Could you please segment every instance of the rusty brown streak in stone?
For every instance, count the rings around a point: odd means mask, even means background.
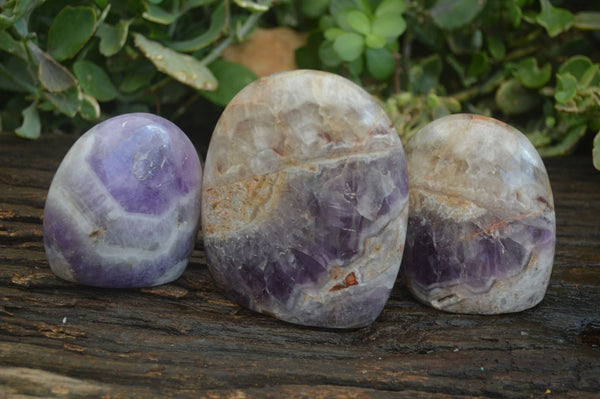
[[[331,143],[338,144],[343,140],[340,138],[336,138],[329,132],[322,132],[318,134],[319,137],[323,139],[328,143]]]
[[[351,272],[351,273],[347,275],[343,283],[341,284],[336,285],[330,289],[330,292],[332,292],[347,288],[351,286],[359,285],[354,272]]]
[[[92,238],[100,235],[105,232],[106,232],[106,229],[99,229],[101,230],[96,230],[91,232],[89,235],[90,238]]]

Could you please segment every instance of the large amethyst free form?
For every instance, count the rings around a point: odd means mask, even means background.
[[[378,105],[364,90],[342,77],[324,72],[294,71],[272,75],[250,84],[231,101],[218,122],[212,137],[206,161],[202,201],[202,222],[206,253],[210,270],[219,288],[239,304],[286,321],[304,325],[343,328],[364,326],[372,322],[380,313],[389,296],[400,265],[406,230],[408,195],[407,171],[402,145],[389,119]]]
[[[199,223],[202,171],[195,148],[184,133],[170,121],[151,114],[138,113],[118,116],[98,124],[80,137],[67,154],[58,169],[51,184],[44,211],[44,243],[49,263],[53,272],[64,279],[88,285],[107,287],[138,287],[158,285],[172,281],[183,273],[194,245]]]
[[[544,296],[552,270],[555,242],[555,217],[552,194],[546,170],[535,148],[523,134],[502,122],[482,116],[461,114],[441,118],[427,125],[407,143],[407,159],[411,184],[409,221],[405,252],[401,272],[410,291],[423,302],[441,310],[462,313],[491,314],[522,311],[538,304]]]

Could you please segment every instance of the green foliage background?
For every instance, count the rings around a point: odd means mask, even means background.
[[[255,0],[128,0],[120,1],[98,0],[0,0],[0,128],[34,140],[44,131],[82,132],[98,121],[116,114],[139,111],[158,113],[174,121],[190,135],[211,131],[221,108],[244,86],[257,77],[247,68],[220,58],[226,46],[245,40],[256,26],[288,26],[308,34],[307,45],[296,51],[298,66],[340,73],[364,87],[380,99],[404,141],[431,120],[450,113],[469,112],[496,117],[522,130],[544,156],[568,154],[583,140],[592,150],[596,168],[600,168],[600,138],[586,141],[600,130],[600,3],[584,1],[548,0]]]

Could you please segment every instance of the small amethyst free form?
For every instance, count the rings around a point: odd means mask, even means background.
[[[521,311],[533,307],[541,301],[548,285],[553,263],[555,243],[555,217],[552,193],[545,168],[536,150],[526,137],[514,128],[491,118],[474,115],[461,114],[441,118],[427,125],[407,143],[407,159],[411,186],[409,218],[405,252],[401,273],[410,291],[421,301],[436,308],[457,313],[493,314]]]
[[[106,287],[139,287],[159,285],[176,279],[183,273],[194,245],[199,223],[202,171],[195,148],[184,133],[175,125],[166,119],[151,114],[135,113],[112,118],[97,125],[81,136],[68,152],[58,169],[50,186],[44,211],[44,242],[48,260],[54,273],[63,279],[87,285]]]
[[[384,306],[396,279],[401,260],[406,230],[408,195],[407,171],[402,145],[389,119],[379,105],[362,89],[340,76],[318,71],[294,71],[269,76],[247,86],[230,103],[219,120],[212,137],[206,160],[202,201],[202,220],[205,249],[210,270],[217,284],[228,296],[242,305],[286,321],[304,325],[340,328],[361,327],[373,322]]]

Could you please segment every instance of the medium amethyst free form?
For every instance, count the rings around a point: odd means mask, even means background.
[[[342,77],[324,72],[294,71],[272,75],[250,84],[231,101],[215,128],[206,159],[202,201],[202,222],[206,253],[210,270],[219,288],[242,305],[289,322],[313,326],[347,328],[369,325],[380,314],[394,284],[400,264],[406,232],[408,189],[406,163],[401,143],[389,119],[378,105],[364,90]]]
[[[492,314],[521,311],[533,307],[541,301],[545,293],[552,269],[555,243],[555,217],[552,194],[546,170],[536,150],[526,137],[514,128],[491,118],[474,115],[461,114],[441,118],[427,125],[407,143],[407,159],[411,186],[408,231],[401,273],[410,291],[421,301],[436,308],[459,313]]]
[[[158,285],[175,280],[183,273],[194,245],[199,223],[202,171],[195,148],[184,133],[175,125],[166,119],[151,114],[135,113],[115,117],[98,124],[83,135],[71,148],[58,168],[49,190],[44,211],[44,243],[51,270],[61,278],[87,285],[106,287],[140,287]]]

